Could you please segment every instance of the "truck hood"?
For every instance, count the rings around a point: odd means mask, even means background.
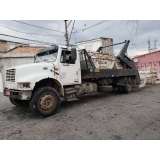
[[[50,78],[55,78],[55,75],[53,71],[54,69],[54,65],[50,63],[46,62],[48,63],[43,62],[45,63],[37,63],[21,65],[6,69],[8,73],[12,73],[13,69],[14,70],[15,78],[15,82],[29,82],[38,81],[39,79]]]
[[[18,90],[23,88],[18,88],[18,84],[21,83],[30,83],[30,88],[28,89],[32,90],[37,82],[38,82],[44,79],[49,78],[55,79],[59,79],[59,75],[55,74],[54,69],[54,65],[51,63],[46,62],[42,63],[37,63],[21,65],[12,67],[13,68],[8,68],[6,71],[6,75],[5,88],[16,89]]]
[[[9,68],[7,68],[7,70],[10,69],[26,69],[33,68],[31,69],[44,67],[49,67],[49,66],[53,68],[53,64],[47,62],[44,62],[40,63],[35,63],[20,65]]]

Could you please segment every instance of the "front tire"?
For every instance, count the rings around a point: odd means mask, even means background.
[[[44,118],[52,115],[56,113],[60,105],[61,101],[61,99],[59,95],[55,89],[51,87],[45,86],[40,88],[35,91],[33,96],[31,100],[30,101],[30,105],[29,103],[31,111],[37,116],[41,118]]]

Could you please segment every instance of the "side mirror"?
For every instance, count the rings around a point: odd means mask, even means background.
[[[77,59],[77,55],[76,48],[71,48],[71,63],[75,63],[76,59]]]

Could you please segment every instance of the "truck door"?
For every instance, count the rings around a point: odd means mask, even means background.
[[[69,50],[64,50],[66,49],[62,50],[61,51],[60,61],[59,65],[60,63],[59,71],[60,77],[63,84],[63,85],[67,85],[80,84],[81,82],[81,72],[80,67],[79,56],[77,56],[77,58],[75,62],[72,62],[71,59],[71,51]]]

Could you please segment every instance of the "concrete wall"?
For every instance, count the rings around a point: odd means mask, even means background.
[[[34,57],[35,53],[27,53],[29,54],[25,53],[15,54],[8,53],[6,54],[0,54],[0,63],[1,73],[3,84],[5,80],[5,73],[6,69],[14,66],[21,65],[25,64],[34,63]]]
[[[9,45],[5,42],[1,42],[0,40],[0,53],[1,53],[5,52],[9,50]]]
[[[158,77],[160,80],[160,50],[158,51],[147,54],[139,56],[135,58],[133,58],[134,61],[138,70],[151,69],[156,69],[158,73]]]
[[[0,75],[0,92],[3,92],[3,86],[1,72]]]

